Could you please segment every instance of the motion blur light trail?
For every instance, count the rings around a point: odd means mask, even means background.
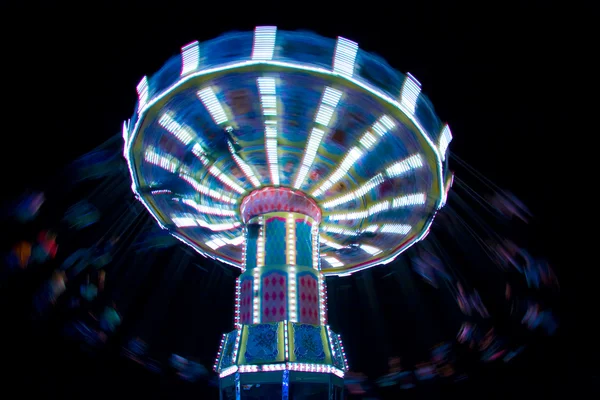
[[[228,34],[209,42],[188,44],[154,76],[140,80],[136,114],[124,124],[122,132],[70,165],[66,195],[57,200],[50,191],[26,193],[6,215],[31,228],[30,238],[18,238],[6,254],[3,282],[29,284],[33,313],[40,324],[56,324],[67,338],[91,353],[118,347],[120,354],[158,374],[220,387],[222,396],[279,394],[308,390],[299,383],[308,376],[341,393],[345,372],[348,392],[365,396],[374,391],[393,397],[400,391],[422,390],[463,381],[483,363],[509,363],[520,357],[537,337],[556,335],[558,279],[550,264],[522,244],[522,233],[534,216],[513,194],[501,189],[450,150],[451,129],[439,120],[415,77],[401,74],[348,39],[331,40],[307,33],[278,31],[275,27],[259,27],[253,32]],[[346,352],[353,368],[384,371],[388,372],[371,384],[365,374],[349,370]],[[232,329],[222,337],[216,368],[220,379],[209,373],[220,331]],[[53,204],[63,215],[44,214],[46,205]],[[363,309],[367,309],[366,326],[357,323]],[[375,368],[363,362],[371,352]],[[41,218],[43,227],[31,224]]]

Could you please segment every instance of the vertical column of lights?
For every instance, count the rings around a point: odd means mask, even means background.
[[[272,60],[274,52],[276,37],[277,28],[274,26],[261,26],[255,28],[253,43],[252,58],[254,60],[266,60],[264,61]]]
[[[297,308],[296,277],[296,234],[295,236],[296,225],[294,215],[295,214],[289,213],[287,219],[287,235],[286,248],[288,268],[288,309],[289,319],[293,322],[297,322],[297,316],[296,318]]]
[[[288,361],[289,359],[289,347],[288,328],[288,321],[286,320],[283,321],[284,329],[284,341],[285,357],[285,361]]]
[[[304,154],[300,170],[298,172],[294,185],[295,188],[299,189],[302,185],[307,175],[311,168],[325,132],[322,130],[314,127],[309,137]],[[328,127],[331,121],[333,115],[343,93],[330,87],[326,87],[315,116],[315,122],[324,126]]]
[[[319,301],[320,319],[320,323],[321,325],[325,325],[327,320],[326,315],[326,306],[325,287],[325,283],[323,274],[320,271],[318,276],[319,294]]]
[[[239,345],[241,337],[241,330],[237,330],[236,335],[236,339],[233,352],[232,358],[234,363],[237,363],[237,357],[239,349]]]
[[[313,191],[312,195],[316,197],[323,194],[336,183],[343,178],[353,165],[361,158],[364,153],[362,149],[357,146],[355,146],[347,153],[342,162],[338,167],[317,189]],[[372,125],[372,130],[382,137],[397,125],[395,123],[391,118],[386,115],[384,115]],[[362,147],[366,150],[368,150],[376,144],[377,140],[376,136],[368,130],[359,141]]]
[[[213,369],[216,373],[217,371],[218,366],[223,349],[226,336],[226,334],[223,334],[221,339],[218,352],[216,357],[215,362],[213,366]]]
[[[244,241],[242,247],[242,260],[241,267],[242,273],[246,271],[246,264],[247,260],[246,258],[248,241],[245,238]],[[243,231],[244,237],[248,236],[247,235],[247,228],[244,227],[244,233]]]
[[[197,40],[182,47],[181,50],[182,66],[180,75],[183,76],[188,74],[197,70],[199,65],[199,43]]]
[[[261,282],[260,275],[260,267],[263,267],[265,262],[265,236],[264,217],[260,215],[259,220],[259,236],[257,240],[257,262],[253,272],[254,282],[253,314],[253,323],[256,324],[260,323],[260,286]]]
[[[332,355],[332,359],[335,359],[336,355],[336,349],[334,345],[333,338],[333,334],[329,325],[325,325],[326,327],[327,332],[331,351]]]
[[[338,335],[337,335],[340,346],[341,352],[342,350],[342,355],[344,362],[344,370],[348,371],[348,364],[341,336],[339,333]]]
[[[257,79],[257,83],[259,91],[263,113],[265,120],[265,146],[272,184],[278,186],[279,182],[278,153],[277,134],[277,109],[276,86],[275,79],[268,77],[262,77]]]
[[[354,71],[356,55],[358,50],[358,44],[342,37],[338,37],[335,49],[333,64],[333,71],[338,74],[351,77]]]
[[[147,76],[144,76],[138,84],[136,88],[138,96],[138,115],[144,109],[148,102],[149,92],[149,85]]]
[[[319,227],[315,221],[311,231],[312,237],[312,253],[313,268],[318,271],[320,270],[320,259],[319,255],[320,251],[319,245],[320,247],[319,238],[320,240],[319,231]]]
[[[421,86],[420,82],[409,73],[407,73],[401,90],[401,94],[400,105],[407,110],[409,115],[414,115],[417,100],[421,92]]]
[[[241,279],[239,276],[236,280],[235,301],[234,319],[234,323],[235,329],[241,329],[240,316],[241,291]]]

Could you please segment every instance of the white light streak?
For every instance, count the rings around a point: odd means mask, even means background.
[[[352,76],[354,71],[355,60],[358,49],[358,44],[342,37],[338,37],[335,49],[333,65],[333,72],[346,76]]]
[[[181,52],[182,62],[181,77],[187,74],[198,70],[200,57],[199,56],[199,41],[195,41],[185,46],[182,47]]]
[[[276,37],[277,27],[273,26],[263,26],[261,27],[256,27],[255,29],[253,45],[252,58],[254,60],[272,60],[274,52]]]
[[[216,124],[221,124],[228,121],[226,114],[222,106],[218,100],[212,88],[208,86],[207,88],[200,90],[197,94],[201,101],[207,109]]]

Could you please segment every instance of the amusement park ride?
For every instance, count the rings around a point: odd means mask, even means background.
[[[357,44],[345,38],[327,39],[311,33],[282,31],[268,25],[251,32],[230,33],[210,41],[190,43],[151,78],[144,77],[137,87],[138,101],[136,113],[123,125],[124,151],[133,183],[132,190],[162,228],[203,255],[241,269],[237,279],[234,330],[223,335],[214,369],[219,374],[221,398],[284,398],[306,395],[341,398],[347,364],[341,339],[327,324],[326,276],[346,276],[364,269],[390,262],[409,247],[425,238],[436,213],[444,204],[453,177],[447,168],[447,150],[452,137],[449,127],[438,119],[429,100],[421,92],[420,83],[410,74],[402,75],[381,59],[359,49]]]

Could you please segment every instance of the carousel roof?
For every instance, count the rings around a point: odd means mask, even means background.
[[[133,181],[133,190],[161,226],[202,254],[242,268],[243,228],[241,202],[253,192],[271,186],[286,187],[313,200],[321,210],[320,241],[323,272],[327,275],[341,275],[390,261],[425,235],[437,211],[445,202],[448,177],[444,161],[451,135],[448,126],[441,123],[429,101],[421,92],[419,82],[410,74],[402,75],[379,58],[360,50],[355,43],[343,38],[327,39],[311,33],[278,31],[275,27],[258,27],[254,32],[230,33],[208,42],[188,44],[153,77],[144,77],[138,86],[137,112],[124,125],[125,153]]]

